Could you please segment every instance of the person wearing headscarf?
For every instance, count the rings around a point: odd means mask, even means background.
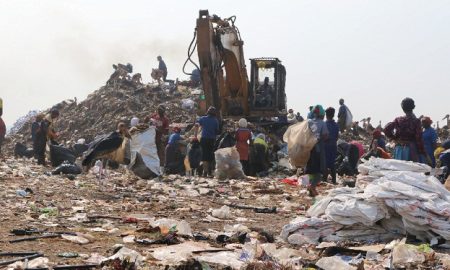
[[[375,144],[376,147],[380,147],[381,148],[385,151],[386,151],[386,142],[382,133],[381,129],[375,129],[372,135],[373,137],[371,145],[371,147]]]
[[[201,127],[201,136],[200,143],[202,151],[202,155],[203,173],[204,176],[212,176],[212,164],[215,158],[214,156],[214,152],[216,136],[219,134],[219,122],[216,116],[217,111],[214,106],[209,107],[205,116],[200,117],[196,125],[195,130],[195,137],[197,137],[199,127]]]
[[[436,161],[434,156],[434,152],[437,147],[437,143],[438,137],[437,133],[434,128],[431,127],[432,121],[429,117],[423,117],[421,121],[423,129],[422,136],[424,146],[425,150],[425,155],[423,158],[422,162],[427,163],[434,168],[436,165]]]
[[[316,144],[313,148],[310,153],[310,157],[307,164],[306,168],[305,173],[309,175],[310,182],[310,186],[308,188],[309,194],[314,197],[318,195],[316,188],[320,182],[325,171],[326,166],[325,153],[325,146],[324,141],[328,138],[329,132],[326,124],[323,120],[325,115],[325,111],[321,105],[316,105],[313,110],[314,118],[308,120],[308,124],[310,129],[317,140]]]
[[[166,140],[169,130],[169,120],[166,116],[166,109],[164,105],[159,105],[156,112],[155,113],[151,115],[150,119],[156,129],[155,138],[155,142],[157,149],[158,156],[160,160],[160,167],[164,166],[165,162],[165,152]]]
[[[338,124],[334,121],[335,112],[335,108],[330,107],[325,111],[326,115],[326,125],[329,132],[328,138],[325,141],[326,169],[323,179],[327,181],[329,173],[331,175],[333,184],[336,184],[336,173],[335,162],[337,154],[337,143],[339,136],[339,128]]]
[[[413,99],[409,98],[405,98],[401,103],[401,107],[406,115],[398,117],[384,127],[384,132],[387,138],[395,141],[396,145],[394,152],[394,159],[418,162],[420,161],[420,155],[424,155],[425,151],[422,136],[422,132],[421,121],[414,115],[413,111],[415,107],[415,103]]]
[[[252,142],[252,135],[251,130],[247,128],[248,124],[247,120],[245,118],[241,118],[238,122],[238,126],[239,126],[235,133],[236,147],[240,157],[240,161],[242,165],[245,174],[249,176],[249,147]]]

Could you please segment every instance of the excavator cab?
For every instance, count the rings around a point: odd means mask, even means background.
[[[278,116],[282,111],[286,110],[286,102],[285,85],[286,71],[280,60],[277,58],[255,58],[250,59],[251,65],[251,75],[249,84],[249,99],[250,117],[269,117]]]

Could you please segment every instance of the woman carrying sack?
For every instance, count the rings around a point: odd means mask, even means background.
[[[309,175],[310,183],[308,190],[310,196],[314,197],[318,195],[316,188],[320,182],[325,171],[326,166],[325,161],[325,151],[324,142],[327,138],[329,133],[326,124],[323,120],[325,115],[325,111],[321,105],[316,105],[313,110],[313,119],[309,119],[308,122],[309,127],[317,140],[316,144],[310,153],[310,157],[307,164],[305,173]]]

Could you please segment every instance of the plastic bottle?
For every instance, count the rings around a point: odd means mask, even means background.
[[[94,173],[98,176],[96,177],[101,178],[103,174],[103,164],[101,160],[97,160],[95,163],[94,168]]]

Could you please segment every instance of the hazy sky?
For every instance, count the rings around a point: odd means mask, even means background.
[[[209,9],[210,13],[225,17],[235,15],[244,41],[245,58],[274,56],[281,59],[287,68],[287,86],[288,106],[304,115],[309,105],[321,103],[325,106],[337,106],[339,97],[343,97],[357,119],[372,116],[375,123],[379,120],[386,122],[401,113],[400,102],[406,95],[416,99],[417,114],[429,115],[436,120],[450,112],[450,0],[371,0],[357,0],[229,1],[170,0],[158,1],[120,1],[106,0],[66,1],[62,0],[46,1],[0,0],[1,65],[0,70],[0,96],[4,101],[4,118],[8,125],[32,109],[45,109],[62,100],[75,97],[82,99],[105,83],[112,71],[111,64],[119,62],[132,62],[136,72],[142,73],[145,81],[149,81],[151,68],[157,66],[156,55],[163,55],[169,70],[169,78],[187,78],[181,71],[193,33],[199,9]]]

